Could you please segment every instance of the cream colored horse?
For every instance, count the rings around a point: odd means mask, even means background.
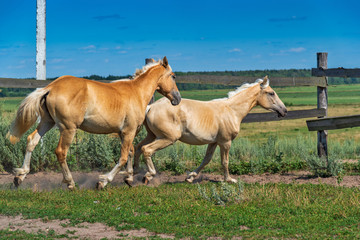
[[[97,184],[98,189],[104,188],[107,183],[112,181],[114,177],[126,163],[130,154],[130,158],[133,154],[134,150],[132,143],[137,131],[144,121],[146,108],[156,90],[169,99],[172,105],[177,105],[182,101],[174,80],[174,75],[166,57],[160,61],[149,64],[138,70],[131,81],[119,81],[111,83],[104,83],[68,76],[61,77],[54,81],[44,88],[34,91],[23,101],[18,110],[10,131],[10,141],[14,143],[35,123],[39,116],[41,120],[36,130],[28,136],[25,157],[22,167],[14,169],[15,176],[14,181],[15,185],[19,186],[29,172],[31,155],[42,136],[55,125],[60,129],[60,140],[55,152],[62,169],[64,183],[66,183],[69,189],[73,189],[75,185],[66,161],[66,155],[77,129],[81,129],[87,132],[101,134],[118,133],[122,141],[121,150],[121,156],[118,163],[109,173],[100,176],[100,180]]]
[[[155,152],[168,146],[179,140],[185,143],[193,145],[201,145],[208,144],[206,154],[200,166],[194,171],[190,173],[186,180],[190,183],[210,161],[217,146],[220,145],[221,159],[224,172],[225,181],[232,182],[236,182],[236,180],[231,178],[228,170],[229,152],[232,140],[237,136],[240,130],[240,123],[253,107],[259,105],[266,109],[277,112],[279,116],[283,117],[287,114],[287,109],[275,92],[269,85],[269,81],[267,77],[263,79],[258,79],[254,84],[245,84],[235,91],[229,93],[228,98],[209,101],[199,101],[187,99],[182,99],[181,103],[176,107],[172,107],[167,99],[163,98],[150,105],[149,105],[144,123],[148,133],[146,138],[136,146],[136,151],[134,159],[134,164],[135,172],[137,172],[139,167],[139,157],[142,151],[149,171],[145,175],[144,181],[149,182],[156,173],[151,157]],[[132,180],[133,169],[130,161],[127,168],[129,176],[128,180]]]

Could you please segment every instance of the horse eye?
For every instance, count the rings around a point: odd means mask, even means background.
[[[269,95],[274,96],[275,94],[275,92],[269,92]]]
[[[175,79],[177,77],[174,75],[172,75],[172,78]]]

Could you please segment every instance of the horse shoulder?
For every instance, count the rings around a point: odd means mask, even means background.
[[[240,130],[240,118],[239,120],[236,113],[233,109],[226,105],[223,105],[221,111],[218,116],[220,118],[219,121],[219,137],[224,140],[228,141],[229,140],[233,140],[238,134]]]

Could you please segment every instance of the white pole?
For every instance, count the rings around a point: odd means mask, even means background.
[[[37,0],[37,12],[36,39],[36,79],[39,80],[46,80],[46,0]]]
[[[36,25],[36,79],[39,80],[46,80],[46,0],[37,0],[37,4]],[[44,154],[43,139],[41,138],[40,142],[42,151],[43,156]],[[40,120],[40,118],[38,118],[38,123]]]

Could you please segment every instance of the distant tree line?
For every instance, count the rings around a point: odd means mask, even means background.
[[[311,77],[311,69],[288,69],[286,70],[258,70],[236,71],[213,71],[191,72],[175,72],[175,74],[179,76],[188,75],[217,75],[222,76],[226,75],[233,76],[239,76],[262,77],[268,75],[270,78],[275,77]],[[214,84],[208,84],[186,83],[177,83],[179,90],[196,90],[217,89],[234,88],[231,86],[220,85]],[[33,91],[35,89],[11,88],[0,88],[0,97],[22,97]],[[344,78],[332,77],[328,79],[330,85],[351,84],[360,84],[360,78]],[[92,75],[88,76],[84,76],[83,78],[97,80],[115,80],[119,79],[130,78],[130,75],[122,76],[108,75],[107,77],[96,75]],[[54,80],[57,78],[48,78],[48,80]]]

